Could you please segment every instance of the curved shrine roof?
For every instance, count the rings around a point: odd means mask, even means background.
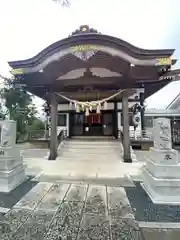
[[[176,59],[170,59],[175,49],[161,49],[151,50],[138,48],[129,43],[118,38],[102,34],[86,25],[83,25],[68,37],[52,44],[33,57],[25,60],[8,62],[12,70],[12,74],[15,75],[19,82],[26,84],[29,91],[38,96],[42,97],[44,86],[48,87],[54,84],[54,87],[68,91],[72,90],[77,91],[85,85],[92,87],[99,87],[99,89],[118,89],[120,88],[133,87],[135,83],[137,87],[142,87],[142,84],[152,84],[146,92],[148,97],[160,88],[167,84],[173,79],[174,75],[173,71],[171,71],[171,66],[176,63]],[[110,77],[102,77],[94,75],[91,71],[94,68],[98,68],[102,70],[111,72],[116,75]],[[71,71],[85,69],[83,76],[75,79],[64,79]],[[38,83],[41,87],[37,86]]]
[[[86,25],[83,25],[69,36],[69,37],[56,42],[52,44],[33,57],[25,60],[16,61],[12,61],[8,62],[11,67],[15,69],[18,68],[32,67],[38,64],[45,59],[52,55],[65,49],[82,44],[88,44],[104,46],[119,50],[135,58],[143,60],[154,60],[158,57],[161,58],[165,57],[168,58],[174,53],[174,49],[159,49],[153,50],[143,49],[136,47],[129,43],[121,39],[114,37],[102,34]],[[156,64],[155,60],[153,64]]]

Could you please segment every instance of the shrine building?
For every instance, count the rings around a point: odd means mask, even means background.
[[[168,84],[175,79],[179,72],[170,68],[177,62],[172,57],[175,49],[158,49],[154,50],[142,49],[134,46],[129,43],[118,38],[102,34],[88,26],[84,25],[70,35],[66,38],[56,42],[46,48],[35,56],[29,59],[18,61],[10,61],[9,64],[12,69],[12,73],[15,77],[16,83],[26,87],[29,92],[45,100],[51,107],[51,122],[50,153],[49,160],[55,160],[57,155],[57,136],[62,129],[67,129],[67,136],[70,138],[74,136],[110,136],[113,138],[118,138],[121,131],[124,150],[124,162],[131,162],[129,129],[135,126],[140,131],[144,130],[144,100]],[[139,110],[135,120],[132,115],[135,105]]]

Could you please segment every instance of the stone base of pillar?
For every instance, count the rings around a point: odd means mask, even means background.
[[[57,156],[57,152],[53,152],[53,153],[50,152],[48,159],[49,160],[56,160]]]
[[[127,163],[132,163],[132,158],[128,156],[123,156],[124,162]]]
[[[20,149],[15,146],[11,147],[0,147],[0,192],[9,192],[19,185],[24,181],[27,179],[25,172],[25,167],[23,164],[23,158],[24,157],[20,156]]]
[[[163,150],[152,148],[151,147],[150,152],[151,159],[148,159],[146,164],[142,170],[142,175],[143,181],[142,186],[145,190],[153,202],[153,203],[158,204],[171,204],[177,205],[175,204],[180,204],[180,170],[179,155],[178,151],[177,151],[173,149],[167,150]]]

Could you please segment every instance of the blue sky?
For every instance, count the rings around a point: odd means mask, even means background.
[[[44,48],[56,41],[66,37],[81,25],[87,24],[105,34],[115,36],[129,42],[138,47],[151,49],[164,48],[175,48],[176,50],[174,57],[180,59],[180,1],[178,0],[125,0],[72,0],[72,5],[68,8],[62,8],[59,4],[55,4],[52,0],[0,0],[0,10],[1,8],[0,21],[0,73],[6,76],[9,76],[9,68],[6,61],[13,60],[18,60],[31,57],[36,54]],[[180,82],[174,82],[151,97],[147,101],[149,108],[165,108],[180,91]],[[180,67],[180,60],[175,67]],[[41,105],[41,101],[37,100],[38,105]]]

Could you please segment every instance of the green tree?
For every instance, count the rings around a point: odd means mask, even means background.
[[[45,123],[41,120],[37,118],[33,118],[35,119],[33,120],[31,125],[29,125],[29,129],[30,127],[32,131],[36,131],[39,130],[37,131],[41,130],[39,131],[44,130],[45,130]]]
[[[9,79],[3,78],[4,80],[4,86],[1,90],[0,95],[1,93],[1,99],[3,99],[6,110],[7,108],[6,114],[11,120],[15,120],[17,123],[17,140],[23,136],[24,137],[27,133],[28,125],[31,124],[34,119],[37,112],[36,113],[36,108],[34,104],[32,104],[32,100],[33,96],[26,91],[26,90],[21,87],[17,88],[14,80],[13,79]]]
[[[63,6],[66,7],[70,5],[71,1],[72,0],[53,0],[54,2],[59,3]]]
[[[32,119],[31,125],[28,126],[29,138],[30,140],[38,138],[43,138],[45,135],[45,124],[42,120],[35,117],[36,118]]]
[[[3,108],[3,103],[2,102],[0,102],[0,119],[3,120],[6,118],[6,110]],[[2,100],[1,100],[2,101]]]

